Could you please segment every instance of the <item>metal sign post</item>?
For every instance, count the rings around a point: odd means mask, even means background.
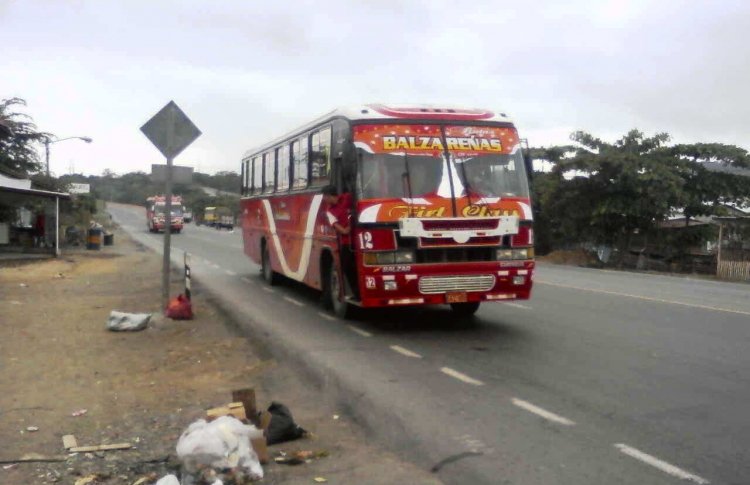
[[[166,169],[165,192],[166,202],[162,278],[162,307],[166,309],[169,302],[172,207],[172,173],[173,159],[202,134],[201,132],[174,102],[172,100],[140,128],[143,133],[165,157],[167,164]]]

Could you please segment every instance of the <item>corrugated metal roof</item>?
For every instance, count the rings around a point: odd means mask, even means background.
[[[29,189],[13,187],[0,186],[0,192],[5,192],[22,194],[42,197],[53,198],[69,198],[72,196],[68,193],[41,190],[37,189]]]

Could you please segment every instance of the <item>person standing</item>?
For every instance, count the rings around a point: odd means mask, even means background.
[[[331,184],[322,188],[321,192],[324,200],[328,205],[326,215],[331,226],[336,232],[339,245],[339,252],[342,268],[342,272],[345,276],[349,286],[357,299],[359,294],[356,273],[356,265],[353,253],[351,247],[351,223],[352,197],[350,193],[346,192],[340,194],[337,188]]]

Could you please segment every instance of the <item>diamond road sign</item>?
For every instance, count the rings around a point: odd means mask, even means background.
[[[201,135],[201,132],[177,105],[172,100],[140,128],[145,135],[167,159],[173,159],[196,139]]]

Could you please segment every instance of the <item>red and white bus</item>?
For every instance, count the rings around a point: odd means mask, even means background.
[[[264,279],[274,285],[280,274],[323,291],[324,303],[340,316],[348,315],[353,306],[382,307],[409,305],[448,304],[459,314],[474,314],[481,302],[529,299],[534,265],[532,215],[528,184],[529,160],[524,158],[516,127],[504,113],[475,109],[365,105],[332,112],[243,156],[241,214],[245,254],[261,266]],[[343,284],[339,242],[328,220],[320,189],[329,183],[352,196],[351,250],[354,254],[358,299]]]
[[[166,197],[161,194],[156,196],[148,197],[146,201],[146,209],[147,225],[150,232],[157,232],[165,230],[167,222],[166,213]],[[170,232],[174,233],[180,233],[183,228],[183,215],[182,200],[180,196],[172,196]]]

